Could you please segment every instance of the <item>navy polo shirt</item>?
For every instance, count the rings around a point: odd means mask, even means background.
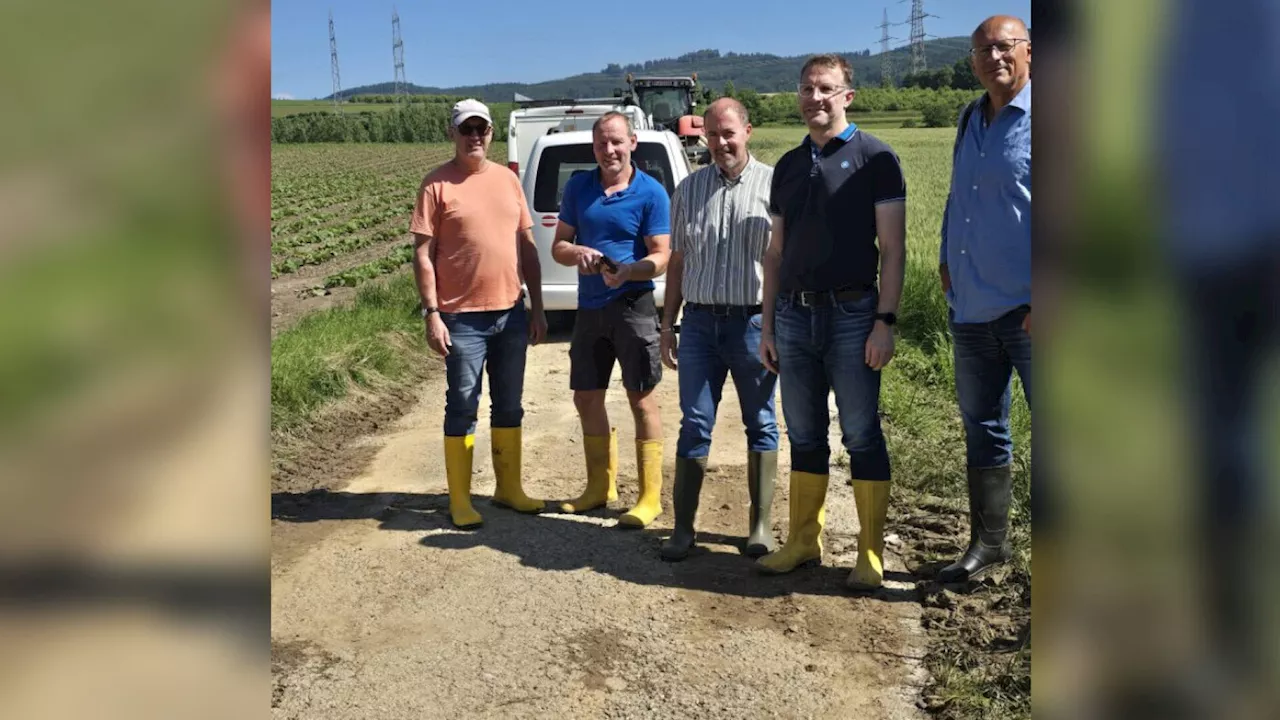
[[[884,202],[905,202],[906,186],[899,159],[887,144],[851,124],[841,135],[831,139],[820,150],[807,135],[801,145],[787,152],[775,165],[769,212],[784,219],[784,235],[779,293],[874,288],[878,275],[879,257],[874,206]]]
[[[644,238],[648,236],[670,234],[670,199],[665,188],[659,181],[640,170],[632,163],[633,176],[628,186],[610,196],[605,195],[598,167],[589,172],[571,177],[566,184],[560,208],[559,220],[576,229],[576,243],[595,249],[617,263],[632,263],[650,254]],[[578,304],[580,308],[599,309],[623,294],[639,289],[654,289],[652,280],[625,283],[619,288],[609,288],[601,275],[579,275]]]

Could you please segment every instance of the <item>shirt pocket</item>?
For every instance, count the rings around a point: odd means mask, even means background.
[[[1031,127],[1029,122],[1018,122],[1011,127],[1006,135],[1000,171],[1002,181],[1030,186],[1031,162]]]

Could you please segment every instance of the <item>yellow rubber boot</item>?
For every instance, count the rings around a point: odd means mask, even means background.
[[[788,539],[781,549],[759,559],[756,564],[760,571],[769,574],[781,574],[790,572],[803,564],[820,563],[823,550],[822,533],[825,522],[825,500],[829,475],[792,471],[790,477],[789,520]]]
[[[619,525],[643,528],[653,521],[662,512],[661,501],[663,444],[661,440],[636,440],[637,460],[637,474],[639,479],[640,493],[637,505],[619,518]]]
[[[467,529],[480,526],[484,520],[473,507],[470,498],[470,489],[473,459],[474,435],[465,436],[445,436],[444,441],[447,483],[449,495],[449,511],[454,525],[460,528]]]
[[[534,513],[541,511],[545,505],[544,501],[529,498],[522,489],[522,427],[492,428],[492,458],[496,481],[496,487],[492,500],[496,504],[508,507],[519,512]]]
[[[583,494],[569,502],[561,504],[561,511],[568,513],[579,513],[599,507],[617,499],[616,477],[617,471],[617,435],[615,428],[608,437],[583,435],[583,443],[587,472],[587,487]]]
[[[875,590],[883,585],[884,527],[887,513],[890,485],[888,481],[852,480],[860,527],[857,562],[847,581],[848,587],[857,590]]]

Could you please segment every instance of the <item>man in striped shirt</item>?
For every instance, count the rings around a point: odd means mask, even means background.
[[[759,355],[763,282],[762,257],[770,235],[769,193],[774,169],[751,157],[747,148],[751,127],[746,109],[736,99],[723,98],[711,104],[704,114],[706,136],[714,163],[687,177],[676,190],[672,202],[672,245],[661,334],[662,362],[678,372],[682,423],[678,441],[673,496],[675,519],[674,533],[661,547],[664,560],[684,560],[695,543],[694,522],[721,392],[727,375],[732,374],[742,413],[748,443],[749,533],[743,552],[755,558],[775,550],[769,515],[777,463],[778,434],[775,418],[774,399],[777,376],[764,367]],[[673,325],[683,300],[682,339],[678,344]]]

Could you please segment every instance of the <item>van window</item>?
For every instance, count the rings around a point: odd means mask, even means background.
[[[554,213],[559,211],[565,185],[570,177],[579,173],[590,172],[597,167],[591,144],[573,144],[546,147],[541,153],[534,190],[534,210],[541,213]],[[673,175],[667,150],[662,144],[651,142],[640,142],[632,155],[632,160],[638,168],[658,180],[666,189],[669,196],[674,192]]]

